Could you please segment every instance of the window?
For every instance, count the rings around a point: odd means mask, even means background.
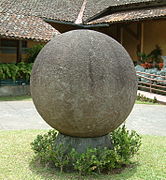
[[[16,54],[17,52],[18,40],[12,40],[4,39],[0,39],[0,52],[6,54]],[[25,51],[27,48],[27,41],[22,41],[22,53],[25,53]]]

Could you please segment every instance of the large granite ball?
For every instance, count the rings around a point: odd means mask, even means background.
[[[96,137],[105,135],[117,128],[127,117],[132,109],[136,96],[137,86],[136,75],[133,63],[125,49],[120,44],[110,37],[104,34],[95,31],[87,30],[74,30],[54,37],[41,51],[38,56],[33,67],[31,78],[31,92],[34,103],[39,113],[48,124],[60,132],[65,135],[80,137]]]

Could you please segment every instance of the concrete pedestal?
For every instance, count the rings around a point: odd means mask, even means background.
[[[87,148],[102,148],[106,147],[110,149],[113,147],[111,141],[110,135],[100,136],[102,137],[86,138],[73,137],[65,135],[59,133],[56,139],[56,145],[60,145],[61,144],[68,149],[66,150],[69,151],[73,148],[78,152],[81,153],[86,152]]]

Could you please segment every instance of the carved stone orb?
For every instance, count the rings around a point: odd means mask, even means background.
[[[95,31],[87,30],[74,30],[54,37],[50,42],[46,44],[37,57],[34,64],[31,77],[31,91],[33,100],[37,110],[43,119],[51,126],[56,129],[62,134],[77,137],[98,137],[103,136],[114,130],[122,123],[123,123],[131,111],[135,101],[137,88],[136,74],[133,63],[127,52],[117,41],[106,35]]]

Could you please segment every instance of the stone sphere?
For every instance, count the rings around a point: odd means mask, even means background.
[[[54,37],[50,42],[46,44],[37,57],[34,64],[31,77],[31,91],[33,100],[37,110],[43,119],[51,126],[56,129],[61,133],[65,135],[77,137],[97,137],[105,135],[114,130],[122,123],[123,123],[131,111],[135,101],[137,89],[136,75],[133,63],[127,52],[117,41],[106,35],[95,31],[87,30],[74,30]]]

